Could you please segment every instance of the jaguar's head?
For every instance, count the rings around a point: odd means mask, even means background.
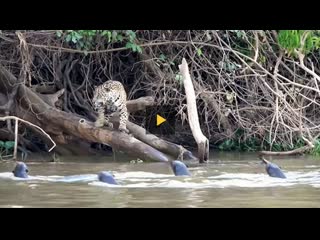
[[[102,92],[103,90],[104,92],[104,88],[102,86],[98,86],[97,88],[96,86],[94,93],[92,101],[92,104],[95,111],[96,111],[105,106],[106,103],[104,95]]]
[[[116,88],[119,86],[112,81],[109,81],[95,88],[94,95],[92,100],[93,104],[93,106],[96,111],[102,107],[106,107],[105,106],[114,104],[118,99],[119,97],[119,90]]]
[[[104,106],[104,102],[103,99],[97,97],[93,99],[93,107],[95,111],[97,111]]]

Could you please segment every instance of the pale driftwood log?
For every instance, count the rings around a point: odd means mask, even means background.
[[[18,119],[15,119],[15,139],[14,150],[13,159],[15,160],[17,159],[17,155],[18,141]]]
[[[304,146],[300,148],[289,151],[280,152],[266,151],[260,151],[259,153],[260,155],[277,156],[286,156],[302,154],[305,152],[310,150],[314,147],[306,145],[308,146]]]
[[[183,57],[182,64],[178,66],[183,79],[183,83],[185,90],[187,103],[188,121],[193,135],[198,145],[198,154],[199,162],[202,163],[207,161],[209,157],[209,141],[204,135],[201,130],[198,116],[195,93],[193,85],[186,60]]]

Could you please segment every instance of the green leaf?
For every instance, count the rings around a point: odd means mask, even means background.
[[[113,31],[112,34],[112,41],[116,41],[117,37],[117,35],[118,35],[116,31]]]
[[[89,30],[88,33],[89,36],[93,36],[96,35],[96,30]]]
[[[70,42],[72,36],[71,35],[67,35],[66,40],[68,42]]]
[[[125,46],[125,48],[130,49],[131,49],[133,44],[129,42],[127,42]]]
[[[137,51],[137,45],[136,44],[132,44],[131,47],[134,53],[135,52]]]
[[[165,61],[166,57],[164,54],[160,54],[159,59],[163,61]]]
[[[4,148],[8,150],[13,149],[15,144],[15,142],[13,141],[6,141],[4,144]]]
[[[130,36],[133,38],[137,37],[136,36],[135,32],[134,32],[131,30],[127,30],[126,32],[127,36],[131,37]]]
[[[197,55],[200,56],[202,55],[202,51],[199,47],[197,50]]]
[[[108,32],[107,30],[103,30],[101,33],[101,36],[107,36]]]
[[[117,35],[117,40],[120,42],[124,41],[123,40],[123,36],[121,35]]]
[[[60,37],[62,36],[62,31],[60,30],[59,29],[56,33],[57,36]]]
[[[131,30],[127,30],[126,33],[126,34],[129,38],[129,41],[133,43],[136,38],[136,34]]]
[[[111,40],[111,38],[112,34],[111,31],[108,31],[107,35],[108,37],[108,42],[112,41]]]
[[[75,35],[72,36],[72,41],[73,43],[77,43],[77,39]]]
[[[175,76],[175,80],[179,81],[183,81],[181,80],[183,79],[181,74],[176,74]]]
[[[78,40],[83,38],[83,37],[79,32],[75,32],[74,34],[76,38],[77,40],[78,38]]]
[[[2,141],[0,141],[0,147],[4,147],[4,142]]]
[[[136,45],[137,52],[142,53],[142,48],[138,45]]]

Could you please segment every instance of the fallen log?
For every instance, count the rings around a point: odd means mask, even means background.
[[[277,152],[269,151],[260,151],[259,153],[260,155],[277,156],[286,156],[297,155],[302,154],[314,148],[314,146],[311,146],[307,145],[290,151]]]
[[[174,156],[174,159],[187,160],[197,160],[197,158],[193,156],[193,154],[180,145],[175,144],[164,140],[152,134],[148,134],[146,130],[143,128],[133,123],[129,122],[128,122],[127,126],[129,130],[134,136],[136,138],[143,142],[148,144],[156,149],[160,151],[168,154]]]
[[[302,154],[313,149],[315,146],[313,142],[314,140],[313,141],[309,141],[309,140],[302,136],[301,136],[304,141],[305,141],[307,145],[290,151],[277,152],[269,151],[261,151],[259,152],[260,156],[264,155],[273,156],[286,156]],[[316,139],[320,136],[319,135],[314,138],[315,139]]]
[[[150,96],[146,96],[148,97],[141,97],[137,99],[127,101],[127,104],[126,104],[128,112],[131,113],[143,110],[145,110],[147,106],[148,107],[153,106],[155,104],[154,97]]]
[[[47,104],[41,97],[30,89],[23,85],[19,85],[16,98],[19,102],[12,111],[14,115],[37,125],[44,129],[48,133],[57,136],[67,134],[92,142],[96,142],[108,145],[131,156],[146,160],[166,162],[172,160],[172,158],[166,154],[139,140],[129,135],[116,130],[110,130],[106,128],[96,128],[92,122],[79,115],[65,112]],[[8,71],[4,67],[0,66],[0,91],[5,90],[2,92],[6,94],[12,91],[18,80]]]
[[[175,159],[186,160],[192,160],[196,161],[198,160],[190,151],[186,149],[182,146],[162,139],[153,134],[149,133],[142,127],[129,121],[127,123],[127,127],[129,131],[134,137],[147,144],[158,150],[171,156]],[[131,110],[134,111],[138,109],[141,110],[148,106],[152,106],[154,103],[153,97],[142,98],[144,99],[138,98],[136,102],[130,101],[127,103],[131,104]],[[119,122],[119,114],[115,114],[110,120],[113,124],[115,128],[118,128]],[[137,103],[141,106],[137,107],[134,103]]]

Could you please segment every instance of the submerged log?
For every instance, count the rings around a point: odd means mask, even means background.
[[[15,116],[19,117],[37,125],[44,129],[49,134],[53,135],[53,137],[63,136],[67,135],[74,136],[87,141],[100,143],[108,145],[131,156],[146,160],[166,162],[174,159],[164,152],[177,154],[177,145],[168,143],[157,148],[164,150],[165,148],[172,149],[162,152],[152,146],[160,145],[157,142],[145,143],[134,137],[116,130],[111,130],[107,128],[96,128],[92,122],[79,115],[65,112],[55,108],[55,107],[48,104],[41,98],[41,94],[37,94],[29,88],[21,84],[15,97],[18,99],[18,104],[12,110]],[[12,91],[13,87],[17,85],[17,79],[7,70],[4,67],[0,66],[0,92],[6,94]],[[132,107],[138,105],[132,104],[131,111],[144,109],[146,106],[150,104],[151,97],[146,101],[138,107]],[[128,123],[129,127],[135,125]],[[142,139],[142,135],[140,134],[140,138]]]

